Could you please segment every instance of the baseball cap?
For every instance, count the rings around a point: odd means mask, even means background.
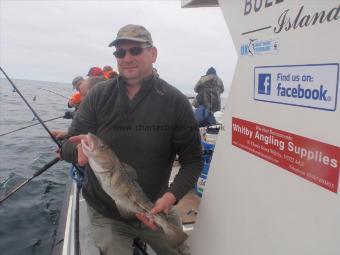
[[[116,46],[119,42],[124,40],[131,41],[146,43],[149,43],[152,47],[153,43],[152,38],[150,32],[144,27],[140,25],[139,25],[130,24],[123,27],[119,30],[117,34],[116,39],[109,44],[109,47]]]
[[[104,74],[102,69],[99,67],[91,67],[88,72],[87,76],[100,76]]]
[[[103,71],[106,72],[114,70],[113,69],[111,66],[107,65],[103,67]]]
[[[75,77],[72,81],[72,86],[73,84],[74,88],[79,81],[83,81],[85,79],[81,76],[79,76]]]

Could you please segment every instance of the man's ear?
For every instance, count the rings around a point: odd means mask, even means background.
[[[157,48],[155,47],[153,47],[149,50],[151,51],[152,63],[155,63],[157,58]]]

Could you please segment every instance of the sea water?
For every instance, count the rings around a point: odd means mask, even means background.
[[[64,196],[65,184],[67,180],[69,164],[65,162],[59,162],[48,170],[34,179],[0,205],[0,254],[13,255],[50,254],[57,226],[59,213]],[[0,137],[0,196],[9,191],[17,184],[32,176],[37,170],[55,157],[56,145],[41,125],[38,125]],[[13,80],[14,83],[41,118],[45,120],[56,117],[63,116],[67,108],[67,98],[72,92],[72,86],[68,84],[25,80]],[[6,79],[0,79],[0,135],[10,131],[36,123],[38,120],[32,120],[34,116]],[[66,130],[71,121],[61,118],[47,123],[46,124],[50,130]],[[59,96],[45,90],[56,92]]]

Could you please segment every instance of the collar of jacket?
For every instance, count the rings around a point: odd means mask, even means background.
[[[124,109],[128,109],[132,110],[136,108],[140,102],[144,99],[146,95],[148,95],[151,90],[155,85],[158,78],[158,73],[153,70],[152,74],[149,76],[143,79],[141,83],[141,87],[137,94],[134,96],[132,100],[129,100],[126,90],[126,83],[123,77],[120,74],[117,80],[117,84],[119,92],[119,101],[120,106]]]

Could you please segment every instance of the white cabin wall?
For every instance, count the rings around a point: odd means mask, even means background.
[[[331,146],[339,165],[333,170],[339,172],[340,152],[340,120],[339,101],[335,110],[325,110],[259,101],[254,100],[254,68],[260,66],[305,65],[312,64],[339,64],[340,58],[339,44],[340,40],[340,20],[333,21],[306,27],[275,33],[270,29],[244,35],[242,33],[257,28],[277,25],[278,18],[287,8],[292,18],[296,16],[301,6],[304,6],[303,13],[310,14],[339,7],[340,2],[336,0],[320,1],[301,1],[287,0],[275,5],[275,0],[266,2],[273,2],[272,6],[244,16],[245,1],[221,0],[219,2],[239,56],[231,87],[228,106],[224,116],[225,130],[220,132],[215,150],[203,196],[195,229],[189,240],[193,254],[198,255],[214,254],[219,255],[284,255],[289,254],[298,255],[340,255],[340,201],[338,192],[333,192],[270,162],[232,145],[232,116],[305,138],[305,147],[309,146],[307,140],[314,140],[316,144],[320,144],[320,150],[325,154],[329,153],[322,150],[323,143]],[[279,40],[279,52],[250,56],[240,56],[241,45],[247,43],[249,39],[266,40]],[[333,98],[339,100],[339,70],[334,82],[334,71],[324,85],[336,91]],[[321,67],[312,73],[316,80],[322,76],[325,69]],[[310,168],[317,168],[318,164],[311,164]],[[299,99],[295,103],[300,104]]]

